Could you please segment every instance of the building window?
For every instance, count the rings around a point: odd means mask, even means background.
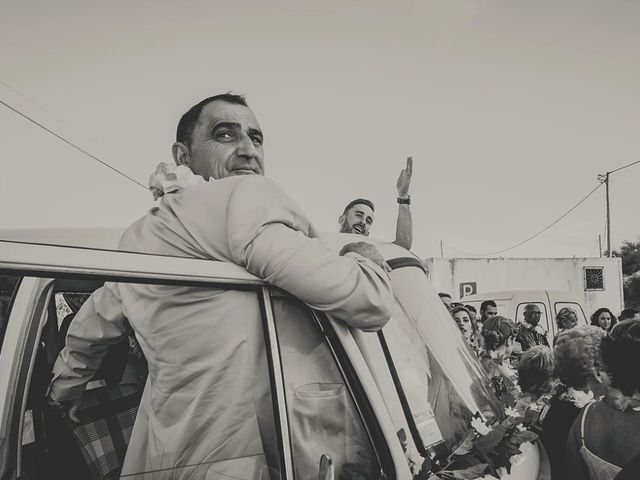
[[[584,277],[585,289],[586,291],[595,290],[604,290],[604,267],[584,267]]]

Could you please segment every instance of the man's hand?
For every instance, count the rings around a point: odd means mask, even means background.
[[[388,272],[392,271],[377,248],[373,245],[363,241],[360,242],[355,242],[347,244],[340,250],[339,255],[343,256],[347,253],[354,252],[364,257],[368,258]]]
[[[408,157],[407,160],[406,167],[401,171],[397,181],[397,187],[398,197],[405,198],[409,195],[409,190],[411,179],[413,162],[412,157]]]
[[[78,411],[81,404],[81,400],[79,397],[78,399],[61,402],[56,401],[48,397],[48,404],[53,407],[65,412],[73,423],[78,424],[80,423],[80,419],[78,415]]]

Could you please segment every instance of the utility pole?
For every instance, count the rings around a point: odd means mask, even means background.
[[[443,242],[444,241],[440,240],[440,246],[441,258],[444,258],[443,251]]]
[[[613,170],[612,171],[608,171],[603,174],[598,175],[598,179],[601,183],[605,183],[606,191],[606,226],[607,236],[606,240],[607,244],[607,257],[610,258],[612,253],[611,248],[611,228],[610,205],[609,186],[610,174],[614,173],[627,168],[635,165],[640,164],[640,160],[638,160]]]
[[[607,257],[611,258],[611,243],[610,206],[609,186],[609,182],[610,172],[606,172],[605,177],[606,201],[606,220],[607,242]]]
[[[599,254],[600,259],[602,256],[602,239],[600,234],[598,234],[598,238]]]

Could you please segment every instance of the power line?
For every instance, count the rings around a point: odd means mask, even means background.
[[[476,256],[488,256],[500,254],[518,247],[537,237],[555,225],[568,215],[585,201],[603,185],[600,183],[591,191],[577,203],[559,217],[553,222],[527,238],[526,239],[512,246],[493,252],[483,253],[479,254],[475,253],[470,253],[457,250],[447,245],[447,247],[463,255]]]
[[[146,186],[128,175],[75,144],[69,140],[58,134],[17,109],[13,107],[1,99],[0,98],[0,103],[12,111],[17,114],[64,142],[110,169],[145,189],[148,190]]]
[[[71,130],[77,133],[104,150],[109,153],[116,156],[120,156],[121,155],[108,148],[84,132],[78,129],[58,116],[54,113],[25,95],[5,82],[0,79],[0,84],[4,85],[6,88],[46,113]]]
[[[611,171],[605,173],[611,174],[624,169],[640,163],[640,160],[636,161],[618,168]]]

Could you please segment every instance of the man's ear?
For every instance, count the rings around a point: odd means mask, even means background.
[[[190,168],[192,167],[191,162],[191,158],[189,149],[186,145],[181,142],[175,142],[172,146],[172,154],[175,162],[177,166],[183,165]]]
[[[345,215],[343,214],[339,216],[338,221],[338,225],[342,226],[343,223],[345,219]]]

